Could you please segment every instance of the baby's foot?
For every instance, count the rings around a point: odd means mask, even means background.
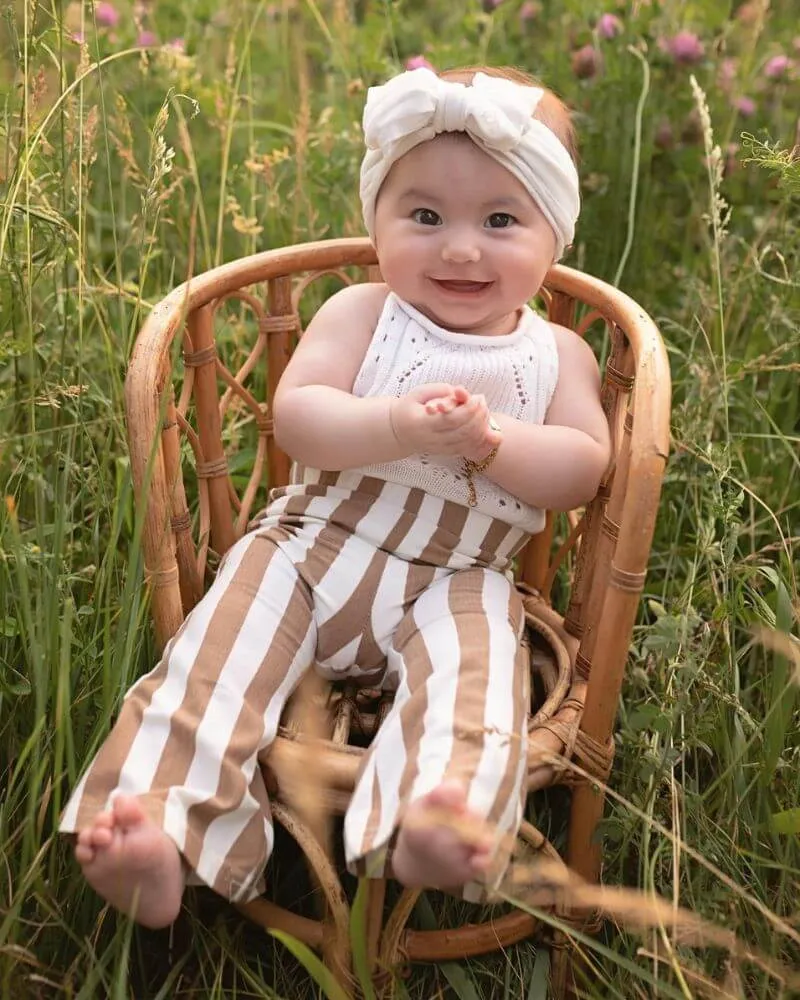
[[[456,781],[446,781],[409,806],[401,825],[392,859],[392,869],[397,880],[409,887],[421,887],[453,889],[484,875],[490,866],[493,846],[493,840],[481,817],[467,809],[467,796],[463,785]]]
[[[114,800],[111,810],[97,815],[92,824],[78,833],[75,855],[89,884],[107,901],[145,926],[152,928],[165,927],[174,921],[179,911],[185,882],[181,856],[175,844],[162,829],[147,819],[138,799],[130,796],[119,796]]]

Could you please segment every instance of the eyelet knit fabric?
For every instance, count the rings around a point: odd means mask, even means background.
[[[440,382],[463,386],[471,393],[484,395],[491,412],[502,413],[529,424],[542,424],[556,385],[558,374],[558,355],[554,335],[548,323],[525,305],[516,329],[508,335],[492,336],[456,333],[441,328],[409,304],[390,292],[352,389],[355,396],[402,396],[421,385]],[[468,505],[469,492],[460,456],[414,455],[398,461],[369,465],[355,471],[406,486],[420,488],[438,497]],[[545,512],[522,502],[484,475],[474,476],[478,510],[533,534],[543,529]]]

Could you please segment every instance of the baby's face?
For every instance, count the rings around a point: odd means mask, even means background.
[[[394,164],[379,194],[376,208],[375,240],[382,276],[392,290],[442,327],[456,332],[495,335],[510,333],[518,323],[518,309],[537,292],[554,257],[556,242],[552,229],[520,181],[462,134],[446,133],[414,148]]]

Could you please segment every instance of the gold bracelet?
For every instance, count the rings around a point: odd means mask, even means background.
[[[462,460],[463,471],[467,479],[468,499],[469,506],[473,507],[477,506],[477,494],[475,485],[473,480],[473,476],[484,472],[496,457],[499,449],[499,444],[494,446],[485,458],[479,461],[475,461],[464,457]]]

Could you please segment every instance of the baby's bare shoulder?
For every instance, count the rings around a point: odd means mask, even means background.
[[[327,299],[314,316],[299,341],[281,379],[276,399],[292,389],[311,384],[323,384],[350,391],[378,322],[388,291],[386,285],[375,283],[366,283],[345,287]]]
[[[553,333],[561,367],[568,361],[572,365],[577,365],[582,369],[592,372],[598,372],[598,364],[596,356],[592,348],[583,338],[567,327],[549,321],[548,325]]]
[[[310,326],[321,327],[330,324],[338,325],[345,319],[349,324],[373,330],[379,318],[389,291],[388,287],[383,283],[373,282],[362,282],[344,287],[328,298],[317,312]]]

